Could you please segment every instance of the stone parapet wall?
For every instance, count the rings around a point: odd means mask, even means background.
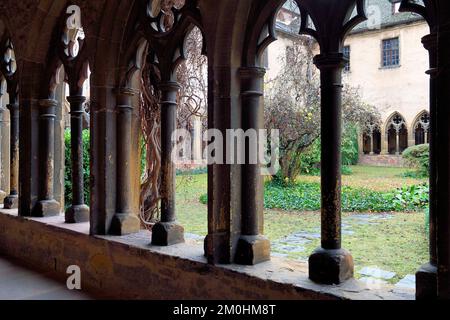
[[[360,155],[359,162],[357,162],[361,165],[375,166],[386,167],[405,167],[406,165],[402,156],[392,155]]]
[[[100,297],[128,299],[212,299],[220,300],[239,299],[279,299],[298,300],[361,299],[365,300],[394,299],[413,299],[413,294],[394,292],[392,287],[380,287],[375,290],[367,287],[364,283],[353,279],[336,286],[327,286],[316,284],[309,280],[307,274],[308,266],[306,262],[294,261],[272,257],[271,261],[249,267],[236,265],[215,265],[207,264],[203,252],[203,247],[191,240],[169,247],[150,246],[151,233],[146,231],[120,237],[106,236],[89,236],[89,223],[71,224],[64,224],[63,217],[35,218],[22,218],[17,216],[16,210],[0,210],[0,254],[7,255],[21,260],[27,265],[44,271],[65,282],[68,276],[66,272],[68,266],[75,265],[80,266],[82,289]]]

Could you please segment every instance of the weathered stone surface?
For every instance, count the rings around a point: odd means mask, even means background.
[[[43,200],[45,201],[40,201],[36,203],[35,207],[32,212],[32,216],[37,217],[42,217],[60,215],[61,211],[60,204],[55,200]]]
[[[410,289],[415,289],[416,287],[416,279],[414,275],[407,275],[394,285],[397,287],[398,287]]]
[[[380,279],[384,279],[388,280],[393,278],[396,274],[396,273],[380,269],[376,267],[363,267],[359,272],[360,274]]]
[[[428,263],[421,266],[417,272],[415,281],[416,285],[416,297],[418,300],[431,299],[436,299],[437,295],[437,273],[438,275],[437,267],[429,263]]]
[[[317,248],[309,258],[309,278],[313,281],[324,284],[339,284],[353,277],[354,266],[352,257],[348,251],[344,249],[328,250],[321,248]]]
[[[4,253],[20,259],[31,265],[54,272],[55,276],[62,278],[64,282],[67,277],[66,268],[70,265],[79,265],[82,272],[82,288],[91,293],[107,298],[138,299],[291,299],[299,300],[308,299],[413,299],[414,295],[398,288],[396,293],[392,293],[393,286],[385,286],[376,290],[372,290],[359,281],[352,279],[336,286],[325,286],[310,281],[307,275],[308,265],[304,262],[298,262],[277,258],[255,266],[227,265],[209,265],[203,255],[203,248],[191,240],[187,242],[167,247],[153,246],[149,244],[150,232],[144,230],[137,233],[124,236],[89,236],[89,223],[65,224],[62,217],[32,218],[18,218],[17,213],[12,210],[0,210],[0,241]]]
[[[168,246],[184,242],[184,228],[180,225],[175,222],[159,222],[153,226],[152,230],[152,234],[151,241],[153,245],[164,246]]]
[[[89,208],[88,206],[83,204],[84,205],[73,205],[66,210],[65,215],[65,219],[66,223],[77,223],[89,221]]]
[[[238,242],[236,251],[235,262],[239,264],[248,265],[255,265],[255,264],[270,260],[270,243],[268,239],[262,236],[241,236]]]
[[[110,231],[109,229],[109,234],[114,235],[124,235],[138,232],[140,229],[140,225],[141,223],[137,215],[131,214],[122,214],[116,213],[113,218],[111,222]]]

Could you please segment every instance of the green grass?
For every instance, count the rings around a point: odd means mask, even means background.
[[[414,274],[418,267],[428,260],[428,243],[424,220],[424,212],[419,212],[397,212],[392,219],[376,221],[378,225],[362,225],[345,220],[351,227],[354,232],[353,235],[343,235],[343,247],[350,251],[354,259],[356,271],[365,266],[374,266],[397,273],[397,277],[390,281],[394,283],[407,274]],[[207,206],[200,203],[199,197],[207,191],[207,178],[205,174],[190,176],[177,176],[177,209],[179,222],[185,227],[186,232],[198,234],[203,236],[207,234]],[[265,210],[265,234],[272,242],[281,239],[288,235],[299,231],[318,232],[320,225],[320,214],[316,211],[295,211],[273,210]],[[403,178],[402,174],[408,169],[398,168],[382,168],[359,166],[352,166],[353,175],[343,177],[344,185],[355,187],[365,187],[373,190],[384,191],[403,186],[424,183],[424,179]],[[320,239],[316,239],[305,246],[305,250],[300,254],[289,254],[288,257],[294,259],[306,259],[309,255],[320,243]],[[321,179],[318,177],[302,176],[297,180],[313,182],[309,179]],[[344,213],[342,217],[349,217],[354,213]]]

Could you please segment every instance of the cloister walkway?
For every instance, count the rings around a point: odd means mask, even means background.
[[[88,300],[93,298],[82,291],[72,290],[68,290],[65,283],[52,279],[47,273],[43,273],[26,268],[16,261],[4,256],[0,255],[0,300]]]

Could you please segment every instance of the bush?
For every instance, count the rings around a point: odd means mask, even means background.
[[[377,191],[361,188],[355,188],[347,186],[342,186],[342,210],[345,212],[373,212],[416,211],[428,207],[428,192],[429,190],[427,185],[412,185],[414,186],[405,187],[386,192]],[[272,181],[265,184],[264,201],[264,207],[268,209],[296,210],[303,211],[318,211],[321,207],[320,194],[320,183],[301,183],[287,186],[281,183]],[[202,194],[199,200],[202,204],[207,204],[207,194]]]
[[[429,177],[429,144],[422,144],[420,145],[412,146],[403,151],[402,155],[406,162],[410,167],[415,169],[414,173],[416,174],[416,177]]]
[[[205,205],[208,203],[208,198],[207,194],[202,194],[199,198],[200,203],[201,203]]]
[[[71,133],[70,129],[65,131],[65,174],[64,178],[65,196],[65,205],[67,209],[72,203],[72,176],[71,153]],[[83,142],[83,166],[84,188],[84,199],[86,204],[89,204],[90,198],[90,130],[83,130],[82,138]]]
[[[342,160],[342,175],[351,175],[352,171],[349,165],[357,165],[359,158],[358,135],[357,127],[354,125],[347,125],[343,131],[341,148]],[[311,175],[320,175],[321,147],[320,137],[305,151],[301,154],[301,173]]]
[[[387,192],[375,191],[362,188],[355,188],[347,186],[342,186],[342,210],[348,212],[360,212],[364,211],[373,212],[398,211],[413,211],[421,209],[427,206],[428,202],[428,185],[420,185],[401,188]],[[286,210],[320,210],[321,201],[320,200],[320,183],[301,183],[288,187],[272,182],[266,183],[264,199],[266,208],[272,209],[276,208]]]

